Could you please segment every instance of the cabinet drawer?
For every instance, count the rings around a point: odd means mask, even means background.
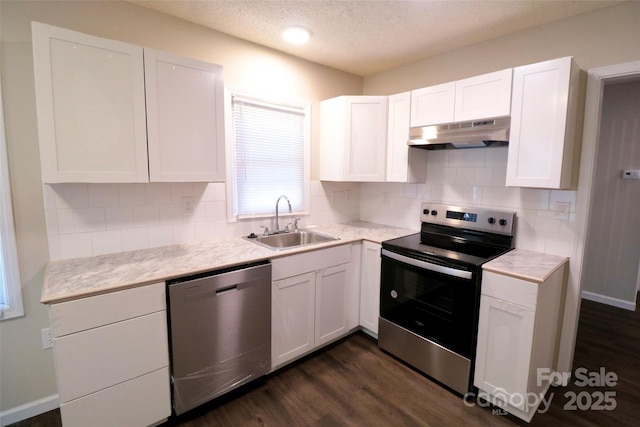
[[[169,376],[168,366],[142,376],[61,405],[60,409],[63,422],[65,427],[108,426],[146,426],[158,423],[171,415]]]
[[[54,339],[54,352],[58,382],[58,389],[61,402],[66,402],[145,374],[168,365],[168,356],[166,311],[156,313],[69,335]]]
[[[344,245],[335,247],[274,259],[272,261],[272,280],[275,281],[283,278],[295,276],[333,266],[350,262],[351,258],[351,245]]]
[[[483,271],[482,280],[482,294],[507,301],[526,307],[535,308],[538,294],[538,285],[535,283],[491,272]]]
[[[150,285],[139,287],[52,305],[51,310],[52,330],[54,338],[136,317],[166,309],[165,286],[164,282]]]

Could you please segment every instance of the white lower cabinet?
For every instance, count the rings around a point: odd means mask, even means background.
[[[165,287],[164,282],[151,285],[51,305],[52,329],[54,340],[54,354],[62,420],[65,426],[112,425],[145,426],[161,422],[171,414]]]
[[[274,281],[272,285],[272,367],[279,366],[286,362],[311,351],[315,346],[315,272],[309,273]]]
[[[553,372],[556,366],[558,328],[564,278],[564,267],[560,267],[541,283],[533,282],[491,272],[483,271],[474,384],[480,391],[478,395],[516,416],[529,422],[537,410],[550,385],[548,378],[538,380],[539,369],[547,369]]]
[[[167,404],[170,400],[170,393],[168,385],[169,373],[169,368],[165,367],[145,375],[68,402],[61,404],[60,409],[64,426],[146,426],[155,424],[171,415],[167,411]]]
[[[358,326],[359,270],[360,243],[299,254],[272,260],[272,369],[275,369],[321,346],[345,335],[352,329]]]
[[[315,345],[320,346],[342,336],[348,331],[347,324],[348,316],[347,307],[348,291],[351,286],[350,279],[350,273],[351,265],[347,263],[324,269],[315,273]]]
[[[380,300],[380,285],[381,263],[380,253],[382,245],[363,240],[362,249],[361,283],[360,304],[360,325],[367,331],[377,336],[378,332],[378,323]]]

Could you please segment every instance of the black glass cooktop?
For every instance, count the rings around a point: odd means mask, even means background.
[[[468,268],[480,266],[484,263],[510,250],[510,246],[494,246],[456,236],[428,235],[420,233],[381,242],[383,248],[402,255],[446,265],[455,265]]]

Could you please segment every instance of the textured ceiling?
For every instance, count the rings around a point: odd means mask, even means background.
[[[199,24],[224,33],[269,47],[318,63],[358,75],[366,76],[459,48],[550,22],[563,19],[619,3],[615,1],[569,0],[502,0],[498,1],[430,0],[180,0],[147,1],[143,0],[130,0],[132,3]],[[312,32],[311,42],[303,46],[289,46],[280,39],[281,29],[288,25],[302,25]]]

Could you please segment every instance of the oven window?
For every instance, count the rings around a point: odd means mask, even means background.
[[[384,256],[382,256],[380,313],[381,317],[466,357],[471,357],[474,340],[478,296],[476,274],[470,279],[463,279],[423,269]]]

